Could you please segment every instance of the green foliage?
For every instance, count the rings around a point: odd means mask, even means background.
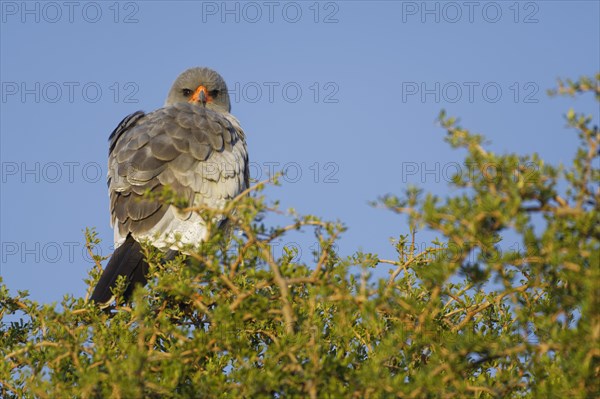
[[[226,214],[239,234],[231,235],[217,230],[200,251],[165,262],[160,253],[147,246],[146,255],[151,264],[149,285],[135,291],[132,303],[120,302],[108,313],[80,298],[65,296],[60,304],[42,305],[28,299],[26,291],[12,295],[4,284],[0,286],[0,318],[22,319],[18,322],[3,322],[0,331],[0,397],[5,398],[95,398],[310,397],[314,398],[445,397],[501,398],[505,397],[584,398],[600,396],[600,317],[598,313],[600,278],[600,173],[599,166],[600,134],[589,118],[569,110],[565,120],[578,133],[579,147],[572,165],[563,168],[548,165],[536,155],[495,154],[485,149],[483,137],[472,134],[443,113],[439,116],[450,146],[467,150],[465,165],[469,175],[457,174],[452,183],[459,193],[443,199],[410,187],[404,197],[385,196],[376,204],[410,218],[405,232],[393,244],[399,256],[390,260],[362,252],[343,259],[333,250],[344,226],[289,212],[291,223],[283,227],[268,227],[263,220],[272,212],[280,212],[259,195],[241,196],[222,211],[195,209],[209,222],[218,211]],[[312,264],[297,263],[292,250],[275,260],[270,244],[294,230],[312,231],[320,244]],[[560,84],[557,94],[595,93],[597,98],[600,76]],[[421,253],[415,246],[415,230],[434,230],[441,238]],[[94,255],[97,266],[91,272],[87,284],[92,287],[99,277],[102,258]],[[373,279],[372,270],[391,266],[389,279]],[[521,244],[516,248],[503,248],[503,236],[517,237]],[[87,245],[92,255],[99,242],[94,233],[87,231]]]

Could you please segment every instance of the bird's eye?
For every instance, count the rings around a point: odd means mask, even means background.
[[[184,88],[183,90],[182,88],[182,94],[186,97],[188,97],[194,92],[190,89]]]
[[[217,97],[218,93],[219,95],[219,90],[212,90],[209,92],[209,96],[213,98]]]

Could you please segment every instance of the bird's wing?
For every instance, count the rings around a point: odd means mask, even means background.
[[[182,233],[189,243],[201,240],[203,235],[201,219],[191,212],[184,213],[156,198],[168,186],[177,196],[186,199],[192,206],[205,205],[216,208],[224,206],[226,201],[235,197],[248,186],[248,159],[244,134],[236,120],[230,114],[223,114],[192,104],[180,103],[146,114],[135,113],[125,118],[111,136],[108,171],[111,219],[115,232],[115,246],[120,245],[130,233],[136,239],[148,239],[160,248],[165,243],[155,238],[164,233]],[[152,192],[151,199],[143,193]]]

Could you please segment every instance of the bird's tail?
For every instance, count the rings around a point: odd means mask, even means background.
[[[96,302],[102,308],[108,307],[114,299],[112,291],[119,276],[125,276],[128,285],[124,294],[125,299],[130,297],[134,289],[137,284],[145,285],[148,269],[148,265],[145,261],[141,246],[131,235],[128,235],[124,243],[116,249],[103,272],[100,279],[95,288],[90,299]]]

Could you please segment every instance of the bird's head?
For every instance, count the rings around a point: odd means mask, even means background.
[[[164,106],[169,106],[178,103],[186,102],[213,109],[213,110],[223,112],[230,112],[231,108],[227,86],[223,78],[214,70],[204,67],[195,67],[187,70],[180,74],[173,84],[170,90]]]

